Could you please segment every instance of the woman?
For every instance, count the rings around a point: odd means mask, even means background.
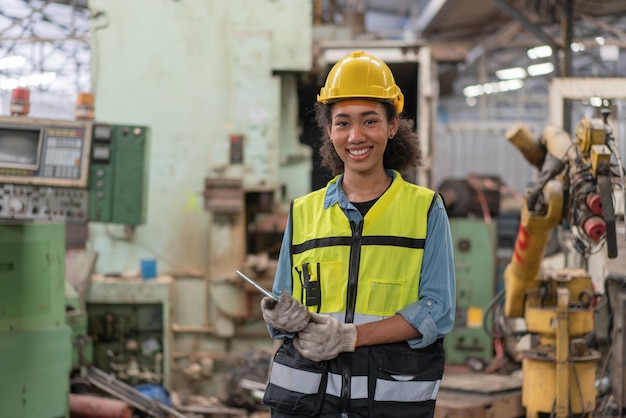
[[[332,68],[316,102],[316,119],[323,133],[321,150],[323,162],[336,176],[326,187],[295,200],[292,204],[280,255],[273,291],[281,296],[278,302],[269,298],[262,299],[262,311],[272,338],[284,340],[275,356],[264,400],[272,409],[272,417],[316,416],[324,417],[432,417],[439,385],[444,371],[443,337],[453,328],[455,301],[453,253],[448,220],[442,201],[434,191],[405,182],[399,173],[421,162],[421,155],[412,122],[401,118],[404,98],[387,65],[377,57],[358,51],[344,58]]]

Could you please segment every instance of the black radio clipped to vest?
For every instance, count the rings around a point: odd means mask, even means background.
[[[318,311],[321,304],[321,297],[320,274],[320,267],[319,263],[314,264],[317,269],[315,277],[313,279],[309,269],[312,267],[310,263],[304,263],[302,267],[304,282],[304,286],[306,294],[306,300],[305,302],[306,306],[318,306]]]

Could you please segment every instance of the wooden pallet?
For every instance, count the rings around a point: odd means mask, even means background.
[[[525,413],[521,403],[521,377],[471,372],[446,372],[443,379],[437,402],[434,418],[516,418],[523,417]]]

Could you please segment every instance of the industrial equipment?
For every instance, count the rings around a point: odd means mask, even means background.
[[[502,342],[496,332],[496,325],[493,321],[498,300],[492,302],[496,294],[502,287],[501,279],[504,261],[509,261],[518,224],[519,211],[506,210],[506,196],[510,191],[497,176],[479,175],[471,174],[462,179],[452,178],[444,179],[436,189],[442,195],[449,218],[454,249],[456,286],[456,315],[454,328],[444,340],[446,352],[446,363],[452,365],[468,365],[474,370],[492,370],[500,368],[505,359]]]
[[[68,415],[68,398],[72,369],[78,373],[91,363],[91,341],[86,334],[86,315],[78,294],[66,281],[66,228],[68,224],[84,224],[90,220],[135,225],[144,221],[145,157],[148,129],[144,127],[98,124],[88,121],[71,121],[36,119],[21,116],[0,118],[0,388],[3,400],[0,404],[0,416],[25,418],[64,417]]]
[[[122,125],[124,126],[87,122],[35,119],[22,117],[0,118],[0,219],[31,221],[42,221],[83,222],[89,221],[137,225],[145,222],[146,164],[147,140],[149,132],[146,127]]]
[[[454,258],[457,295],[455,327],[444,340],[447,364],[467,364],[472,361],[479,361],[482,367],[493,359],[494,345],[492,337],[483,328],[484,316],[487,315],[486,308],[495,294],[496,286],[496,249],[497,241],[496,236],[497,222],[486,223],[482,218],[460,218],[450,217],[450,224],[451,232],[454,245]]]
[[[42,224],[26,223],[0,225],[0,391],[2,398],[0,405],[0,417],[63,417],[67,416],[69,383],[72,349],[70,328],[65,324],[64,265],[65,228],[62,222]]]
[[[575,142],[563,129],[548,125],[537,142],[523,125],[514,126],[507,134],[507,139],[515,145],[529,162],[540,170],[537,182],[525,192],[520,225],[512,258],[505,270],[505,316],[512,318],[524,318],[528,331],[532,336],[531,348],[523,353],[523,404],[528,418],[535,418],[542,414],[549,414],[558,418],[581,416],[590,417],[596,405],[595,373],[600,354],[588,344],[586,337],[593,331],[595,291],[590,275],[583,265],[551,270],[541,268],[546,244],[553,229],[562,224],[571,238],[570,247],[582,260],[586,260],[591,254],[606,249],[608,258],[616,258],[617,252],[613,188],[616,183],[624,187],[623,168],[608,119],[608,112],[604,111],[601,118],[584,118],[579,122]]]
[[[88,314],[88,334],[93,340],[93,365],[103,372],[108,373],[129,385],[158,384],[170,389],[171,353],[171,315],[174,309],[172,298],[173,279],[167,275],[152,279],[109,277],[97,274],[92,276],[90,286],[86,296],[86,306]]]

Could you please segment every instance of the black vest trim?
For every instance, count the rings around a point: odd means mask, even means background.
[[[443,200],[443,196],[439,193],[435,193],[435,195],[434,195],[427,212],[427,220],[430,216],[430,214],[433,209],[434,206],[437,198],[440,198],[444,204],[444,208],[445,206],[445,201]]]
[[[362,245],[369,245],[392,246],[416,249],[424,249],[425,243],[425,239],[421,239],[391,236],[362,236]],[[350,246],[352,242],[352,237],[329,237],[310,240],[303,243],[291,246],[291,254],[299,254],[311,249],[336,246]]]

